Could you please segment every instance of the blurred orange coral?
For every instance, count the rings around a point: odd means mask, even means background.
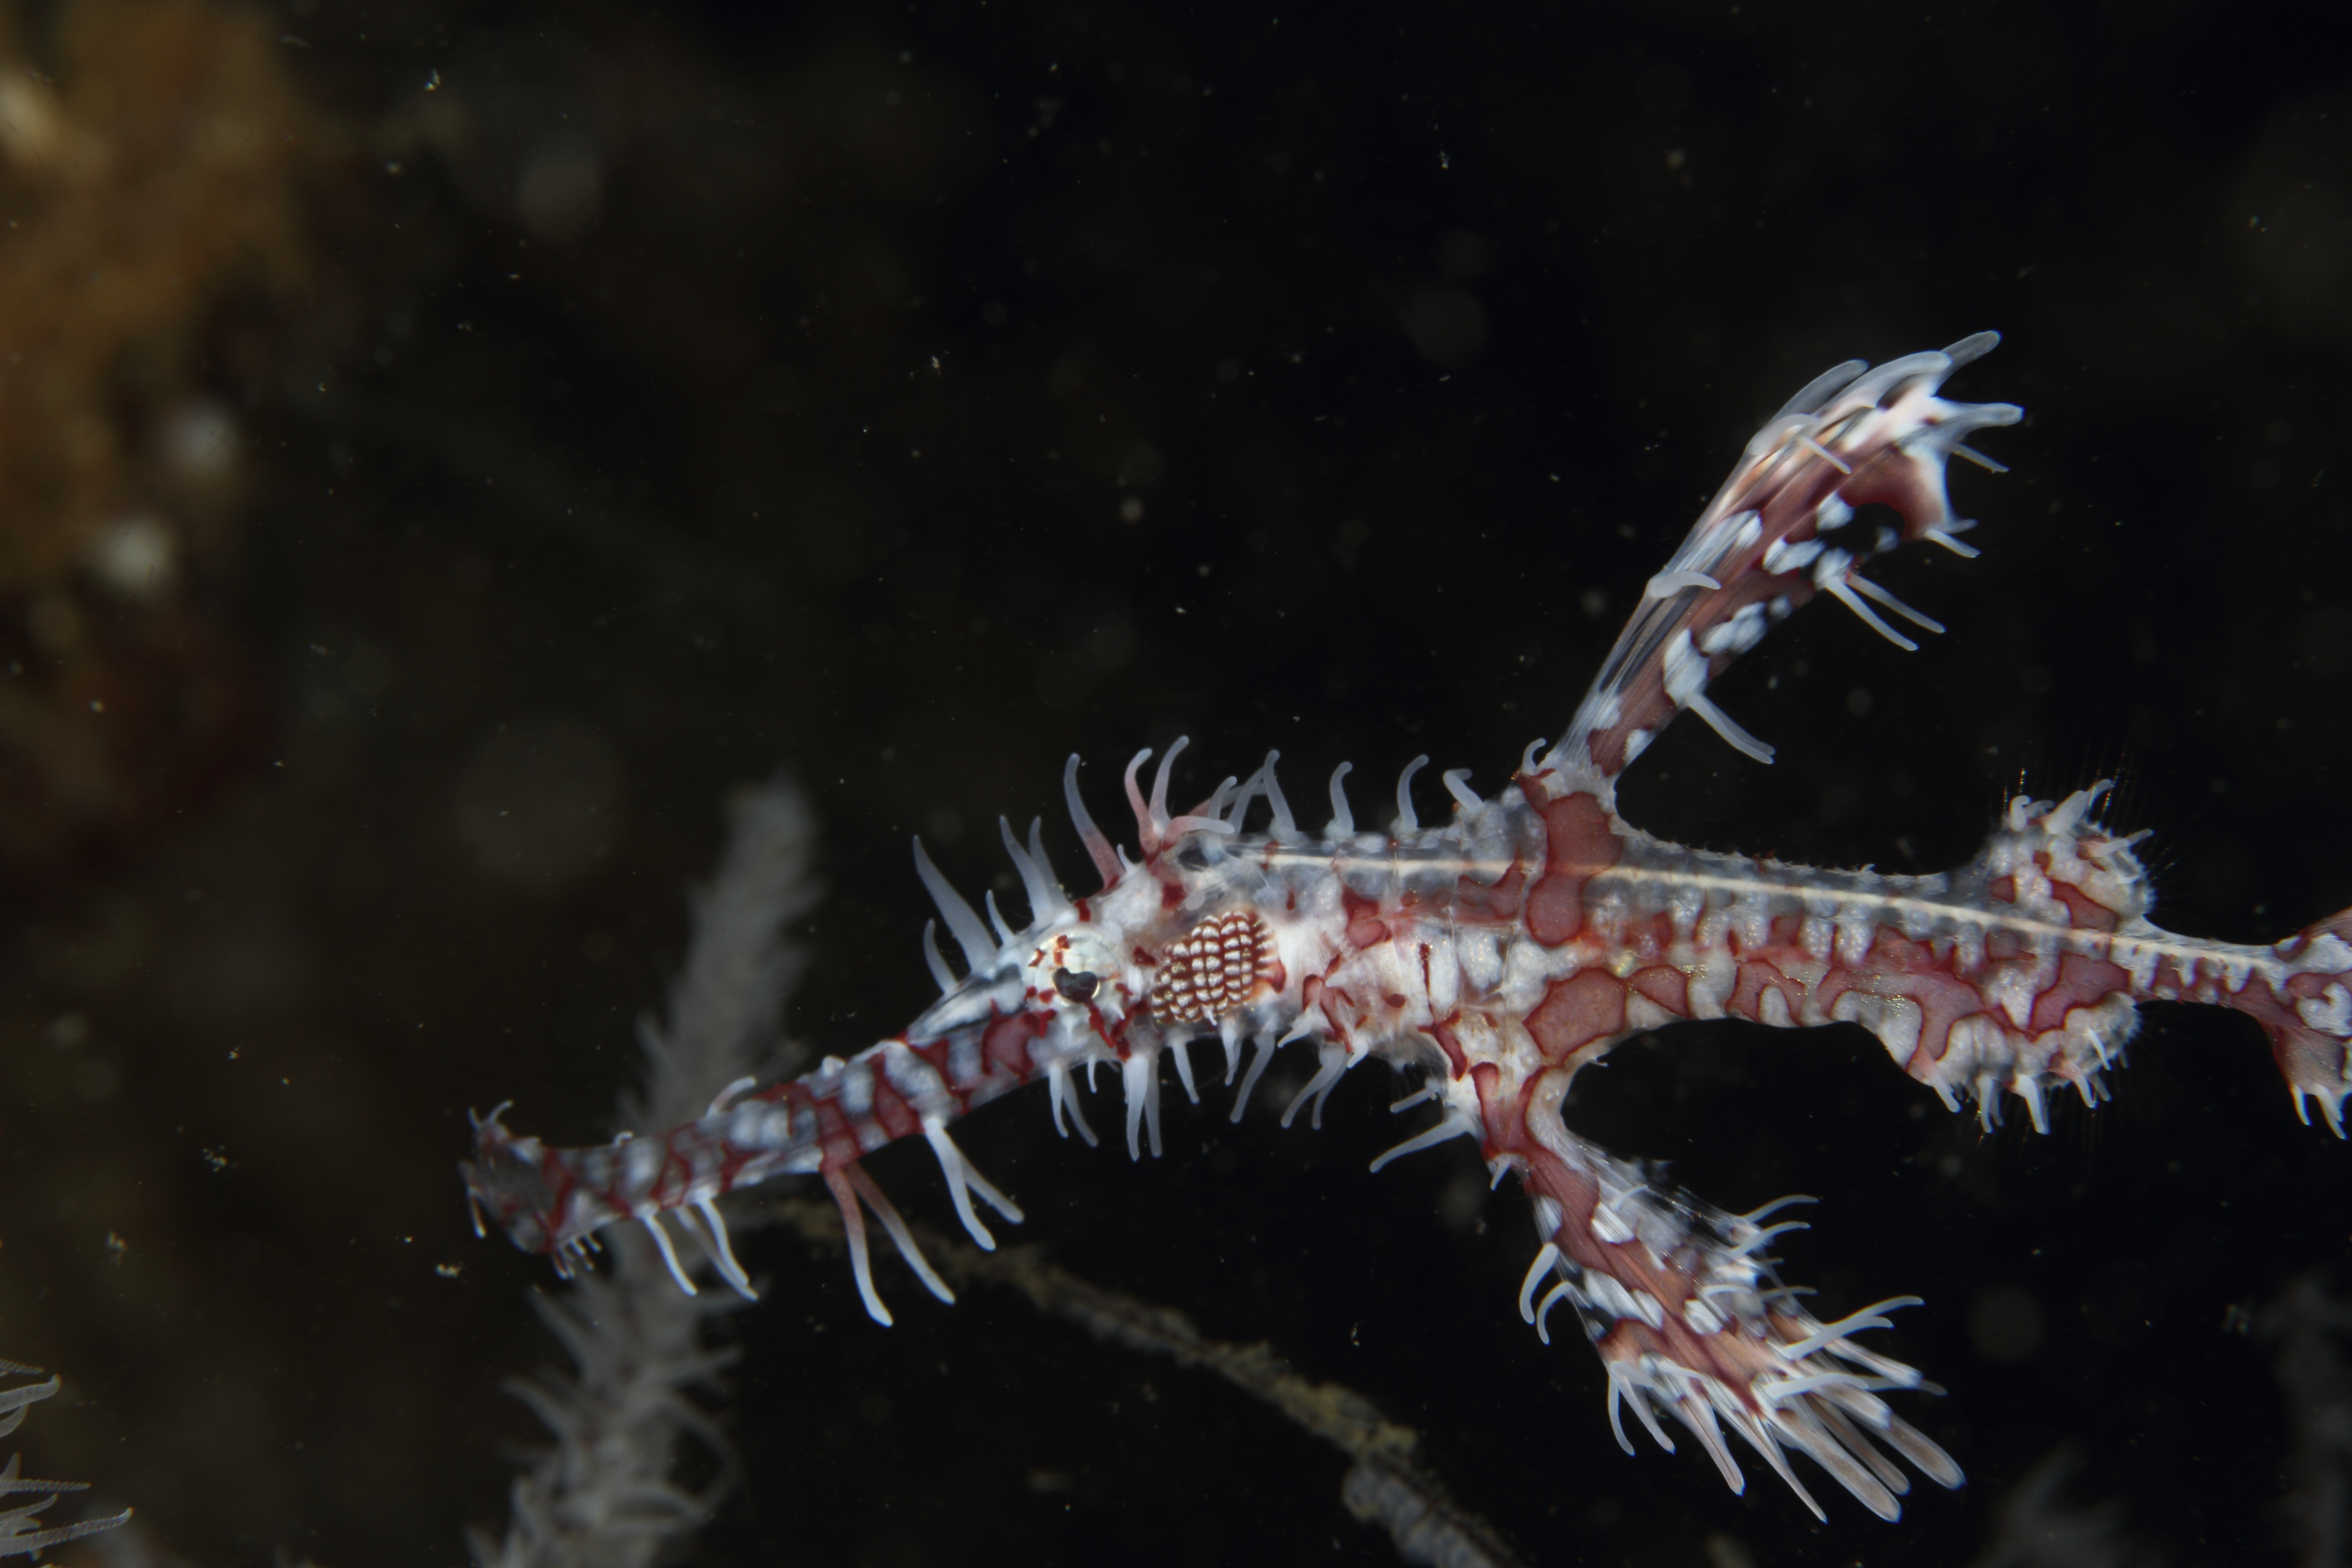
[[[12,16],[0,11],[0,858],[47,860],[159,812],[241,749],[251,704],[246,680],[182,589],[229,547],[240,437],[236,418],[199,380],[205,341],[226,302],[296,292],[309,269],[299,185],[318,148],[309,111],[290,83],[258,11],[214,0],[74,0],[31,47]]]

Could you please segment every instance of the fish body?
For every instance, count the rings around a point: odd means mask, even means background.
[[[1918,1372],[1853,1342],[1903,1297],[1822,1323],[1774,1273],[1767,1210],[1729,1215],[1574,1133],[1560,1112],[1576,1072],[1633,1036],[1686,1019],[1733,1017],[1781,1028],[1859,1024],[1909,1076],[1990,1124],[2011,1096],[2045,1130],[2049,1097],[2068,1090],[2095,1107],[2147,1000],[2209,1003],[2248,1014],[2263,1027],[2305,1119],[2314,1102],[2340,1137],[2352,1026],[2352,910],[2266,947],[2177,936],[2149,921],[2150,882],[2132,846],[2097,820],[2104,784],[2053,803],[2018,796],[1968,865],[1927,877],[1811,868],[1665,843],[1619,815],[1615,781],[1675,715],[1690,710],[1759,763],[1772,752],[1706,698],[1706,684],[1810,597],[1827,593],[1906,647],[1875,605],[1933,632],[1943,628],[1859,574],[1869,557],[1918,538],[1971,555],[1947,502],[1945,463],[1973,430],[2014,423],[2015,407],[1945,401],[1941,382],[1996,341],[1985,333],[1937,353],[1829,372],[1766,424],[1677,553],[1652,581],[1560,742],[1533,744],[1491,795],[1449,771],[1445,818],[1423,826],[1407,766],[1386,826],[1360,828],[1339,771],[1325,826],[1302,828],[1276,775],[1276,754],[1181,816],[1168,810],[1173,744],[1145,795],[1139,753],[1125,772],[1139,852],[1113,848],[1080,798],[1075,756],[1064,773],[1068,811],[1102,884],[1084,898],[1068,892],[1047,862],[1041,826],[1003,837],[1029,898],[1030,923],[1014,931],[989,900],[985,921],[914,851],[966,966],[958,976],[925,933],[940,998],[900,1033],[787,1083],[732,1086],[693,1124],[589,1148],[554,1148],[480,1117],[466,1179],[477,1213],[569,1270],[604,1224],[643,1222],[678,1268],[663,1216],[673,1215],[747,1295],[716,1203],[725,1193],[785,1173],[818,1174],[841,1205],[861,1298],[882,1323],[864,1225],[870,1210],[933,1293],[951,1297],[860,1161],[898,1139],[924,1137],[975,1242],[995,1245],[981,1207],[1017,1223],[1019,1206],[973,1169],[949,1130],[982,1104],[1043,1079],[1057,1124],[1091,1141],[1078,1079],[1118,1074],[1129,1154],[1159,1153],[1162,1057],[1196,1100],[1194,1048],[1216,1043],[1238,1122],[1274,1053],[1295,1043],[1317,1053],[1318,1070],[1281,1115],[1313,1120],[1348,1071],[1373,1057],[1418,1078],[1435,1119],[1373,1164],[1463,1136],[1528,1192],[1538,1243],[1518,1305],[1547,1339],[1551,1311],[1568,1304],[1605,1366],[1612,1427],[1630,1453],[1624,1410],[1670,1449],[1661,1414],[1694,1435],[1736,1490],[1745,1482],[1726,1434],[1737,1436],[1814,1509],[1788,1457],[1803,1452],[1874,1512],[1895,1519],[1912,1468],[1950,1488],[1960,1468],[1880,1396],[1927,1386]]]

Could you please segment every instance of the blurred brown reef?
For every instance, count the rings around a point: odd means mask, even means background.
[[[0,858],[57,864],[103,843],[141,839],[257,744],[254,680],[215,615],[235,554],[246,446],[240,391],[266,378],[287,313],[302,311],[315,265],[298,196],[320,153],[319,137],[257,11],[202,0],[78,0],[37,30],[15,9],[0,10]]]

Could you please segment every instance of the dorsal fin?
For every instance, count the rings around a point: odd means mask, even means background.
[[[1569,733],[1542,761],[1565,777],[1606,785],[1683,710],[1695,710],[1739,751],[1768,763],[1773,749],[1748,733],[1706,699],[1705,687],[1778,622],[1820,592],[1831,592],[1893,638],[1908,644],[1862,605],[1861,594],[1895,607],[1891,595],[1857,577],[1857,565],[1910,539],[1930,539],[1967,554],[1945,489],[1948,458],[1972,430],[2016,423],[2022,410],[2007,404],[1959,405],[1937,395],[1945,378],[1999,342],[1986,331],[1939,351],[1909,355],[1872,371],[1853,361],[1816,380],[1750,439],[1740,462],[1670,561],[1651,581],[1578,710]],[[1892,507],[1900,522],[1867,539],[1841,534],[1859,507],[1874,503]],[[1902,605],[1897,611],[1935,630],[1934,623]]]

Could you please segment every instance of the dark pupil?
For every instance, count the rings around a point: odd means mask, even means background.
[[[1074,973],[1066,968],[1057,968],[1054,974],[1055,986],[1062,996],[1075,1003],[1088,1003],[1096,994],[1099,982],[1097,975],[1088,972]]]

